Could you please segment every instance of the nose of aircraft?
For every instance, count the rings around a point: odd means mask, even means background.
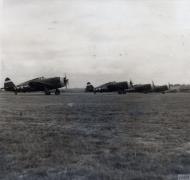
[[[62,88],[64,85],[64,77],[60,77],[60,81]]]
[[[69,80],[68,80],[66,76],[64,77],[60,77],[61,86],[64,87],[64,86],[67,87],[68,83]]]

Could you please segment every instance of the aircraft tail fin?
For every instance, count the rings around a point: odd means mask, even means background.
[[[8,78],[5,79],[4,86],[5,91],[15,91],[16,87],[14,83],[12,82],[10,78],[6,77]]]

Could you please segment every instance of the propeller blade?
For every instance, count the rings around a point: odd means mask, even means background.
[[[64,82],[66,88],[67,88],[69,83],[69,78],[68,80],[66,75],[65,73]]]
[[[69,79],[67,79],[67,84],[69,87]]]
[[[130,80],[130,86],[133,87],[133,83],[131,79]]]
[[[152,83],[152,87],[155,88],[155,85],[153,80]]]

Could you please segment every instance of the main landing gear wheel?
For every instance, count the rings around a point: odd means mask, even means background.
[[[57,89],[56,88],[55,95],[60,95],[60,91],[61,90]]]
[[[47,89],[45,89],[44,93],[45,91],[45,95],[51,95],[51,92]]]

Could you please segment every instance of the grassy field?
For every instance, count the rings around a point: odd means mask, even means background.
[[[190,94],[129,94],[125,95],[109,94],[104,94],[66,93],[59,96],[46,96],[42,94],[20,94],[16,96],[12,94],[2,93],[0,95],[0,179],[7,180],[60,180],[65,179],[84,180],[88,179],[97,180],[177,180],[177,174],[190,174]]]

